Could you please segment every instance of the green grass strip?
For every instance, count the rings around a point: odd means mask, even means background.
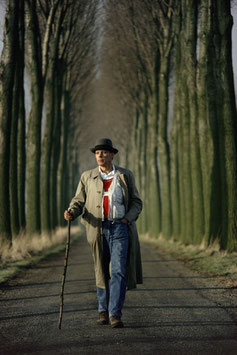
[[[151,244],[158,249],[173,256],[178,260],[185,262],[190,268],[199,272],[207,274],[211,276],[218,277],[229,277],[227,278],[233,282],[233,286],[237,286],[237,253],[228,253],[225,251],[220,251],[216,248],[210,247],[205,248],[201,246],[197,246],[191,245],[188,246],[176,241],[170,240],[169,241],[161,237],[156,239],[145,236],[141,236],[140,239],[143,242]]]

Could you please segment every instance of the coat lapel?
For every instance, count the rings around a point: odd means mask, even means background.
[[[128,187],[126,181],[125,176],[116,165],[116,170],[119,180],[122,189],[125,205],[125,209],[127,213],[128,207]]]

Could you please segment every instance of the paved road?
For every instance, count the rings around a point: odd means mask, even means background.
[[[124,308],[123,317],[125,328],[121,329],[112,329],[108,326],[100,326],[96,325],[97,311],[93,265],[89,247],[83,237],[71,247],[70,259],[65,290],[65,303],[62,329],[58,331],[59,296],[63,261],[64,257],[63,253],[53,257],[41,263],[36,267],[27,271],[2,289],[0,295],[0,354],[154,354],[237,354],[237,309],[236,290],[232,290],[210,278],[202,276],[189,270],[183,264],[143,243],[142,250],[144,277],[144,283],[135,290],[127,292],[126,303]]]

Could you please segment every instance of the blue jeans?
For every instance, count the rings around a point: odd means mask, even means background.
[[[121,311],[124,303],[126,290],[126,270],[128,247],[128,226],[124,223],[120,221],[116,221],[112,222],[107,220],[102,222],[103,238],[103,266],[105,278],[105,289],[97,287],[98,309],[99,312],[108,311],[110,316],[121,316],[122,312]],[[109,271],[109,265],[111,261],[111,271]]]

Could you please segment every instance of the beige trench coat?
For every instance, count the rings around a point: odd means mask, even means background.
[[[102,203],[103,183],[99,171],[98,166],[97,168],[84,172],[81,177],[76,193],[69,206],[73,214],[74,218],[82,214],[82,222],[86,228],[87,240],[91,247],[94,261],[96,283],[97,287],[105,288],[104,274],[102,264],[103,249],[102,228]],[[115,166],[123,193],[125,205],[125,217],[129,223],[129,247],[127,265],[127,285],[128,289],[135,288],[137,283],[142,283],[142,272],[140,248],[136,226],[135,222],[142,209],[142,203],[137,190],[132,172],[126,169]]]

